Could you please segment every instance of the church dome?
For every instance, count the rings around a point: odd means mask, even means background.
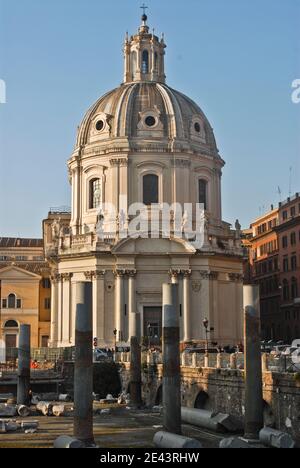
[[[90,144],[110,142],[114,139],[126,138],[131,142],[137,139],[158,141],[166,145],[177,143],[185,149],[199,150],[212,156],[219,156],[213,132],[208,120],[197,104],[182,93],[171,88],[165,84],[155,81],[134,81],[129,83],[125,83],[101,97],[88,111],[79,129],[77,141],[77,148]]]
[[[165,151],[184,151],[206,155],[220,159],[212,127],[203,112],[195,102],[180,92],[166,85],[166,81],[164,59],[166,46],[164,36],[160,38],[150,32],[147,23],[147,16],[143,15],[141,25],[137,33],[130,37],[126,35],[124,47],[124,80],[122,85],[104,95],[90,108],[79,127],[75,151],[88,145],[88,152],[93,151],[93,147],[102,152],[107,152],[111,148],[119,148],[125,151],[139,150],[143,145]]]

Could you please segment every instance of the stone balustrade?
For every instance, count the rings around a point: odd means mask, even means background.
[[[181,367],[201,368],[241,370],[244,370],[244,354],[242,353],[228,354],[224,353],[204,355],[204,354],[190,353],[181,353]],[[262,364],[263,372],[272,372],[287,373],[297,372],[297,370],[293,363],[291,358],[285,356],[275,357],[269,354],[262,354]],[[158,352],[142,352],[142,365],[153,366],[162,364],[162,354]],[[116,353],[116,362],[121,363],[130,363],[130,353]]]

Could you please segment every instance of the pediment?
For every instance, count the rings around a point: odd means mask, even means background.
[[[196,251],[192,245],[187,241],[180,239],[171,239],[163,238],[155,239],[145,238],[147,239],[140,238],[136,239],[129,238],[120,241],[113,249],[113,253],[119,255],[156,255],[160,256],[165,255],[181,255],[194,254]]]
[[[33,279],[40,280],[41,278],[40,276],[34,273],[28,271],[24,269],[12,265],[1,269],[0,270],[0,279],[5,280],[24,280]]]

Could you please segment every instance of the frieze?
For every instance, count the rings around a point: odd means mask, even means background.
[[[90,280],[97,279],[103,279],[105,275],[106,271],[104,270],[96,270],[94,271],[86,271],[84,274],[86,278],[86,279]]]
[[[191,162],[189,160],[181,159],[177,159],[173,160],[172,158],[171,163],[171,164],[173,167],[182,168],[190,168],[191,166]]]
[[[122,158],[118,158],[114,159],[110,159],[110,165],[113,167],[127,167],[128,165],[128,159]]]
[[[218,279],[219,274],[218,272],[208,271],[199,271],[201,279],[210,280],[214,280]]]
[[[243,282],[244,277],[243,274],[232,273],[228,273],[228,277],[230,281],[235,282]]]

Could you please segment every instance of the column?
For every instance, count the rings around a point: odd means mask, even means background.
[[[57,277],[58,285],[58,321],[57,346],[60,347],[62,346],[62,339],[63,319],[63,315],[62,317],[63,311],[63,282],[62,275],[58,275]]]
[[[76,305],[76,330],[75,353],[74,390],[74,437],[83,442],[87,448],[94,446],[93,425],[93,370],[92,347],[92,283],[82,282],[77,284]]]
[[[128,305],[129,327],[129,334],[128,339],[130,340],[132,336],[133,337],[134,337],[138,336],[137,323],[136,297],[135,283],[136,271],[137,270],[131,270],[127,272],[128,276]]]
[[[51,347],[55,347],[57,346],[58,336],[58,275],[56,274],[52,276],[51,277],[51,326],[50,341],[50,345]]]
[[[178,284],[179,282],[179,277],[181,273],[181,270],[179,269],[171,269],[169,273],[172,285],[173,284]]]
[[[71,281],[71,305],[70,324],[70,342],[73,347],[75,344],[75,335],[76,315],[76,289],[77,283]]]
[[[183,272],[183,315],[184,333],[184,337],[183,341],[186,342],[191,341],[191,327],[190,304],[190,282],[191,270],[187,270]]]
[[[264,425],[263,411],[262,368],[261,338],[260,335],[260,301],[259,286],[250,286],[244,286],[244,302],[245,324],[245,439],[259,439],[259,433]]]
[[[130,45],[128,41],[128,34],[126,37],[124,49],[124,82],[128,82],[131,81],[130,78]]]
[[[105,344],[105,321],[104,298],[105,300],[104,292],[104,288],[105,270],[98,270],[93,273],[93,337],[98,339],[99,346]]]
[[[70,328],[71,306],[71,279],[73,275],[72,273],[66,273],[62,275],[63,279],[63,304],[62,317],[63,321],[62,325],[63,331],[62,341],[64,346],[70,345]]]
[[[178,295],[178,285],[174,284],[163,284],[163,406],[164,410],[163,415],[163,420],[164,430],[176,434],[181,434],[181,389],[180,366],[179,330]]]
[[[20,327],[19,341],[18,354],[18,374],[17,397],[17,405],[29,405],[30,403],[29,395],[30,387],[30,339],[31,329],[30,325],[26,325],[22,324]]]
[[[115,273],[116,280],[115,295],[115,327],[117,331],[117,342],[121,342],[123,340],[124,324],[123,315],[124,317],[124,277],[127,271],[123,270],[116,270]]]

